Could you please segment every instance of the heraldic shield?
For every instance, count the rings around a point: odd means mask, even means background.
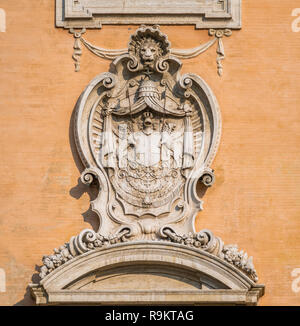
[[[90,83],[79,100],[76,117],[76,139],[79,152],[86,168],[82,176],[83,182],[88,183],[94,178],[98,179],[100,186],[99,197],[91,204],[101,220],[101,233],[124,226],[139,238],[155,238],[162,227],[167,225],[176,228],[177,224],[186,231],[193,231],[193,219],[201,207],[201,201],[197,196],[195,189],[199,179],[207,185],[211,185],[214,179],[212,171],[209,167],[215,155],[220,137],[221,121],[217,102],[211,90],[201,78],[193,74],[180,75],[181,62],[170,54],[170,43],[166,35],[161,32],[158,26],[141,26],[130,39],[128,53],[117,58],[112,62],[111,72],[99,75]]]

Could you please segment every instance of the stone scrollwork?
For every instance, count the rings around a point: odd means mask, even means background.
[[[213,37],[211,40],[204,44],[202,44],[197,47],[189,49],[170,49],[170,54],[179,59],[190,59],[198,56],[206,51],[211,47],[217,42],[218,44],[216,52],[217,52],[217,69],[219,76],[222,76],[223,70],[222,62],[225,58],[225,54],[224,45],[222,40],[223,36],[228,37],[232,35],[232,31],[229,29],[209,29],[208,34]],[[75,61],[76,68],[75,71],[79,71],[79,59],[82,53],[79,44],[79,39],[85,47],[94,54],[99,57],[105,59],[110,60],[114,60],[119,56],[125,54],[135,51],[131,44],[129,45],[129,49],[105,49],[94,45],[87,41],[82,35],[86,31],[84,29],[75,33],[74,29],[70,29],[70,33],[74,34],[75,41],[73,58]],[[160,31],[161,36],[163,35]],[[131,61],[131,66],[133,63]]]
[[[198,248],[213,254],[221,258],[223,258],[222,250],[223,246],[223,241],[219,238],[214,236],[212,232],[208,230],[203,230],[197,233],[188,232],[188,234],[178,235],[170,226],[165,226],[160,230],[160,234],[162,238],[169,241],[193,247]]]
[[[78,151],[86,169],[82,174],[81,179],[84,184],[91,184],[93,180],[98,180],[100,187],[99,195],[92,203],[92,207],[101,220],[101,229],[108,233],[117,225],[130,225],[137,230],[137,237],[141,239],[152,239],[157,229],[167,225],[179,223],[187,231],[193,231],[192,220],[202,206],[202,201],[196,196],[195,185],[199,179],[207,186],[213,185],[214,178],[210,165],[216,153],[221,134],[221,120],[217,101],[207,84],[199,77],[193,74],[180,75],[181,61],[173,56],[170,41],[157,25],[151,26],[142,25],[130,38],[128,50],[113,61],[111,71],[97,76],[90,84],[82,95],[76,109],[75,138]]]
[[[92,210],[98,215],[100,228],[96,230],[85,229],[78,235],[71,238],[69,242],[55,250],[52,255],[44,256],[40,274],[42,280],[62,265],[70,265],[72,260],[115,246],[126,246],[125,242],[137,244],[161,243],[194,251],[195,249],[212,255],[218,264],[220,259],[229,263],[244,273],[252,281],[257,281],[257,276],[252,262],[252,258],[235,246],[225,246],[220,238],[214,236],[210,230],[195,231],[194,221],[202,206],[202,199],[197,196],[196,183],[201,182],[207,187],[213,186],[215,177],[211,166],[219,144],[221,132],[221,116],[217,101],[212,91],[202,78],[194,74],[179,75],[182,64],[174,54],[168,36],[161,32],[159,25],[149,26],[143,25],[131,36],[128,49],[114,54],[105,53],[110,57],[118,55],[112,62],[110,71],[96,76],[89,84],[81,95],[76,107],[74,129],[76,146],[85,169],[81,175],[81,182],[88,186],[96,182],[99,186],[97,196],[91,203]],[[210,31],[219,41],[223,35],[229,36],[230,31]],[[82,31],[74,35],[75,41],[82,40]]]
[[[202,176],[201,176],[200,180],[205,186],[210,187],[214,184],[215,180],[215,178],[214,171],[210,169],[211,170],[206,170],[204,171]]]
[[[179,235],[169,226],[165,226],[158,231],[158,238],[162,241],[168,241],[185,246],[193,247],[197,249],[203,250],[220,258],[235,266],[245,273],[253,282],[257,282],[258,278],[253,263],[253,259],[246,254],[243,250],[239,250],[237,245],[224,245],[223,241],[219,238],[214,236],[212,232],[208,230],[203,230],[197,233],[191,233]],[[42,280],[50,273],[68,261],[89,251],[94,250],[101,250],[101,248],[120,243],[129,241],[132,234],[130,227],[125,227],[116,234],[107,237],[88,229],[83,230],[80,234],[70,239],[70,242],[63,245],[58,249],[54,249],[54,253],[51,255],[43,257],[43,265],[40,269],[40,276]]]
[[[184,245],[201,249],[215,255],[220,258],[234,265],[240,269],[249,276],[252,281],[257,282],[258,278],[256,271],[253,264],[253,258],[248,256],[244,251],[238,249],[237,245],[224,245],[223,241],[219,238],[214,236],[211,231],[207,230],[203,230],[197,233],[190,233],[186,235],[178,235],[175,231],[168,227],[164,227],[160,232],[162,237],[170,241]]]
[[[132,231],[129,226],[128,228],[124,227],[116,234],[107,236],[103,236],[95,231],[88,229],[83,230],[80,234],[71,238],[69,243],[67,243],[59,247],[59,249],[54,248],[54,252],[52,255],[44,256],[42,260],[44,265],[40,269],[40,273],[39,275],[42,280],[45,277],[54,270],[75,257],[92,250],[106,246],[128,241],[131,236]]]

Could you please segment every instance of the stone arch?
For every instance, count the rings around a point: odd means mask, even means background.
[[[170,243],[143,241],[116,245],[88,252],[70,261],[58,268],[47,276],[40,282],[40,286],[32,286],[32,293],[38,304],[80,304],[84,303],[95,304],[169,304],[181,302],[188,304],[234,304],[251,305],[256,304],[259,298],[263,293],[263,287],[252,282],[247,276],[234,266],[217,257],[202,250]]]

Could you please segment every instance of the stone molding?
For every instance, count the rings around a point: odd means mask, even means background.
[[[254,282],[259,281],[253,263],[253,259],[246,254],[243,250],[239,250],[237,245],[224,245],[223,241],[219,238],[214,236],[212,232],[208,230],[203,230],[197,233],[184,235],[179,235],[170,227],[163,227],[159,232],[159,238],[161,242],[169,242],[180,245],[201,250],[209,253],[235,266]],[[103,250],[119,243],[125,243],[129,241],[132,236],[132,230],[125,228],[120,230],[116,235],[104,236],[89,229],[85,229],[78,236],[70,238],[70,242],[59,247],[59,249],[54,249],[54,254],[43,257],[43,265],[41,268],[40,276],[42,280],[53,271],[76,257],[93,250]]]
[[[101,29],[103,24],[133,24],[138,25],[142,24],[189,25],[194,24],[196,29],[205,29],[209,30],[209,34],[214,37],[211,41],[192,49],[173,49],[172,54],[180,59],[187,59],[195,57],[204,52],[209,48],[217,41],[218,45],[217,50],[217,62],[218,74],[221,76],[223,72],[222,62],[225,58],[225,54],[222,37],[231,35],[231,30],[237,30],[241,28],[241,0],[195,0],[164,2],[157,0],[148,1],[142,0],[135,0],[127,1],[115,0],[114,5],[104,0],[56,0],[56,27],[62,27],[69,30],[74,36],[74,51],[72,56],[75,66],[75,72],[80,71],[80,59],[82,52],[80,40],[85,47],[96,55],[102,58],[112,60],[122,54],[126,53],[126,49],[107,49],[95,46],[90,43],[81,36],[89,29]]]
[[[103,24],[159,24],[194,25],[198,29],[210,29],[208,28],[223,29],[227,28],[234,29],[241,29],[241,0],[191,0],[185,1],[186,5],[183,5],[184,1],[176,1],[163,2],[159,0],[153,0],[149,1],[141,0],[124,1],[118,0],[114,0],[114,6],[109,2],[105,0],[56,0],[56,26],[66,28],[102,28]]]
[[[85,302],[91,304],[149,304],[153,303],[166,304],[182,302],[190,304],[217,304],[224,303],[228,304],[255,305],[264,292],[264,286],[255,284],[252,280],[237,268],[219,257],[206,251],[189,246],[185,246],[175,243],[156,241],[133,242],[121,243],[99,249],[89,251],[64,264],[48,275],[37,285],[31,285],[31,293],[38,304],[72,304]],[[165,279],[165,288],[147,288],[146,280],[156,274],[160,274]],[[134,288],[130,282],[124,282],[124,277],[132,274],[136,284]],[[136,285],[139,281],[138,291]],[[111,280],[108,284],[107,279]]]

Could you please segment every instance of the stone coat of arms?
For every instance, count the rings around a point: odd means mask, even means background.
[[[195,191],[197,181],[201,179],[209,185],[213,180],[213,175],[209,166],[213,159],[218,145],[221,125],[217,102],[212,92],[201,78],[193,74],[180,75],[181,62],[170,54],[170,43],[166,35],[161,32],[158,26],[142,26],[131,37],[127,54],[122,55],[112,62],[111,72],[102,74],[96,77],[87,88],[79,101],[77,110],[76,133],[77,145],[86,169],[82,176],[83,182],[90,182],[94,177],[98,179],[100,188],[98,197],[93,203],[93,207],[101,219],[101,233],[116,231],[125,227],[138,238],[155,238],[163,226],[183,227],[184,231],[193,231],[192,222],[202,204]]]
[[[177,58],[171,55],[170,44],[166,35],[161,32],[159,26],[141,26],[131,37],[128,48],[128,53],[120,55],[112,62],[110,72],[100,74],[90,82],[80,97],[76,107],[75,124],[75,138],[78,151],[85,168],[81,175],[82,182],[86,184],[96,184],[98,188],[97,196],[91,203],[93,211],[98,215],[100,222],[99,230],[86,229],[48,256],[44,256],[40,274],[42,284],[32,287],[36,296],[52,282],[55,289],[58,285],[56,278],[73,266],[72,262],[88,259],[89,254],[101,252],[111,255],[108,249],[112,245],[128,248],[132,245],[133,258],[137,259],[138,248],[145,245],[144,252],[149,252],[147,257],[153,261],[152,248],[165,248],[172,261],[174,248],[182,252],[189,248],[189,253],[194,257],[195,250],[202,255],[204,251],[208,258],[214,257],[214,268],[218,268],[221,260],[225,271],[230,263],[247,276],[237,276],[238,283],[245,278],[250,289],[257,280],[256,272],[250,257],[234,245],[225,246],[220,238],[214,236],[210,230],[195,231],[194,220],[202,206],[202,200],[197,196],[196,186],[200,181],[206,186],[211,186],[214,181],[214,174],[210,167],[216,153],[220,138],[221,128],[221,121],[219,109],[216,99],[211,90],[202,78],[194,74],[180,75],[181,63]],[[225,288],[232,286],[232,280],[222,279]],[[88,273],[83,263],[83,275]],[[145,254],[141,259],[148,264]],[[112,265],[116,262],[112,252]],[[63,284],[68,281],[61,275]],[[95,263],[100,264],[102,260],[95,259]],[[169,248],[167,244],[171,242],[173,246]],[[239,284],[243,290],[244,283]],[[74,281],[79,270],[76,270]]]

